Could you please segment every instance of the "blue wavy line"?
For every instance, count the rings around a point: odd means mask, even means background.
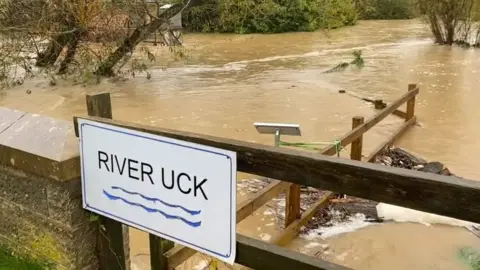
[[[168,219],[177,219],[182,221],[188,225],[192,227],[197,227],[201,226],[201,221],[199,222],[194,222],[187,220],[184,218],[177,216],[168,214],[160,210],[148,207],[138,203],[131,202],[121,197],[115,196],[108,193],[107,191],[103,190],[104,195],[109,199],[112,200],[120,200],[130,205],[139,207],[150,213],[159,213]]]
[[[120,190],[128,194],[133,195],[137,195],[141,197],[146,200],[154,202],[159,202],[169,207],[175,208],[179,208],[188,213],[191,215],[197,215],[201,213],[201,210],[191,210],[179,205],[171,204],[157,198],[149,197],[146,196],[142,194],[135,192],[129,191],[121,187],[114,186],[110,187],[114,190]]]

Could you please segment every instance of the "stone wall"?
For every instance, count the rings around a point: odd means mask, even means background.
[[[56,265],[56,269],[98,269],[98,264],[95,252],[95,246],[98,226],[92,219],[90,214],[83,210],[81,198],[80,165],[78,149],[78,141],[74,134],[73,123],[49,118],[33,114],[8,109],[0,107],[0,244],[18,254],[30,256],[36,259],[46,260]]]

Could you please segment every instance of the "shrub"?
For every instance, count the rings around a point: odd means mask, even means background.
[[[355,6],[358,12],[361,19],[409,19],[413,18],[417,16],[417,10],[415,0],[355,0]]]
[[[185,27],[193,31],[212,32],[257,33],[272,33],[302,31],[314,31],[320,28],[335,28],[347,25],[351,25],[355,24],[357,18],[355,9],[351,0],[205,0],[202,5],[190,8],[184,13]]]

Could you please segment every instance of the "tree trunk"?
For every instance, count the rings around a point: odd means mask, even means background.
[[[45,67],[53,65],[56,61],[60,55],[63,49],[67,44],[71,37],[71,34],[61,34],[54,39],[50,41],[50,42],[46,49],[42,52],[38,54],[38,57],[36,62],[36,66],[41,67]]]
[[[158,30],[163,24],[168,22],[171,18],[179,13],[183,9],[184,5],[182,4],[175,4],[160,15],[162,16],[153,20],[148,24],[141,26],[137,27],[130,36],[126,38],[121,46],[116,49],[116,51],[109,55],[107,59],[101,63],[95,72],[96,75],[103,76],[110,76],[114,75],[113,69],[116,64],[128,53],[132,53],[135,48],[138,44],[144,40],[151,34]]]
[[[75,56],[79,42],[81,37],[81,33],[76,33],[67,45],[67,53],[63,61],[61,62],[58,74],[64,74],[67,72],[69,64],[72,62]]]

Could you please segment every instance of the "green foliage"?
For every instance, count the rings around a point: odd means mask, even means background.
[[[478,21],[480,17],[480,0],[444,0],[440,1],[436,0],[417,0],[421,11],[425,15],[436,43],[442,45],[449,45],[458,44],[462,46],[468,47],[472,46],[476,47],[480,47],[480,25]]]
[[[347,25],[351,25],[355,24],[357,17],[356,11],[351,0],[204,0],[203,4],[187,9],[183,17],[186,23],[186,27],[192,31],[211,32],[254,33],[274,33],[300,31],[314,31],[321,28],[335,28]]]
[[[11,251],[5,248],[0,248],[0,270],[38,270],[53,269],[52,265],[46,263],[42,263],[38,262],[22,257],[17,256]]]
[[[321,28],[333,29],[338,28],[343,26],[347,26],[354,25],[358,19],[357,12],[353,3],[351,0],[323,0],[320,7],[321,9],[319,20],[321,21]]]
[[[410,19],[415,17],[418,15],[415,0],[354,0],[355,6],[358,12],[361,19]]]
[[[324,72],[324,73],[328,73],[344,71],[346,69],[350,66],[353,65],[357,67],[358,68],[363,68],[365,64],[362,56],[362,52],[361,50],[357,50],[352,53],[353,57],[354,55],[354,61],[353,59],[350,63],[346,62],[342,62],[333,68],[330,69]]]

